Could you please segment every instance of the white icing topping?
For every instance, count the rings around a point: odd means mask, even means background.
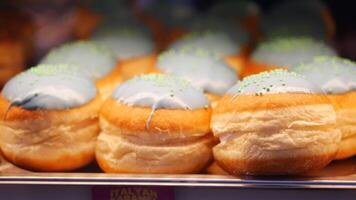
[[[265,42],[258,46],[252,57],[255,61],[266,64],[283,67],[287,67],[289,68],[301,63],[311,61],[314,57],[323,55],[326,56],[335,56],[336,54],[334,50],[329,47],[325,44],[321,42],[316,41],[309,38],[301,37],[292,37],[290,38],[276,38],[272,40]]]
[[[91,78],[96,80],[101,78],[109,73],[116,65],[116,61],[115,57],[110,50],[103,47],[100,47],[91,42],[86,42],[80,41],[63,45],[50,51],[50,53],[39,63],[44,64],[69,64],[74,65],[79,67],[80,74]]]
[[[5,98],[10,101],[13,106],[19,106],[28,109],[53,109],[58,110],[71,108],[81,106],[96,97],[96,87],[92,80],[89,79],[82,76],[72,75],[68,72],[63,71],[64,67],[59,67],[48,65],[44,65],[40,67],[41,68],[29,70],[18,75],[11,79],[5,86],[2,93]]]
[[[286,93],[310,93],[323,94],[323,92],[320,88],[308,81],[303,77],[293,72],[289,72],[285,70],[274,70],[269,72],[265,72],[247,77],[241,81],[240,81],[226,93],[234,96],[247,95],[253,95],[260,96],[265,94]]]
[[[189,82],[182,79],[167,75],[157,74],[150,74],[136,77],[122,84],[115,90],[113,94],[113,98],[121,102],[130,106],[150,107],[154,110],[162,108],[169,109],[194,109],[203,108],[209,105],[209,103],[207,99],[204,95],[202,91],[192,86]]]
[[[174,43],[171,47],[171,49],[179,49],[184,48],[187,46],[198,49],[204,49],[210,51],[214,54],[215,54],[219,57],[223,57],[231,55],[236,55],[240,50],[240,44],[232,39],[229,35],[223,32],[215,31],[214,32],[210,31],[205,31],[201,32],[194,32],[188,35]]]
[[[138,28],[126,26],[122,27],[110,27],[105,27],[99,30],[93,35],[92,40],[98,44],[111,48],[115,52],[116,58],[122,60],[148,55],[154,53],[154,45],[149,35],[142,30],[138,29]]]
[[[325,92],[334,94],[346,92],[356,90],[356,63],[352,62],[348,60],[336,57],[328,57],[320,56],[322,57],[317,57],[312,61],[298,66],[293,69],[294,71],[303,75],[309,80],[320,86]]]
[[[189,81],[194,85],[201,88],[206,92],[211,93],[217,95],[222,95],[230,88],[236,83],[237,79],[236,74],[233,69],[229,67],[220,59],[216,58],[210,53],[202,49],[198,49],[186,48],[187,49],[175,50],[171,50],[163,53],[159,58],[157,65],[158,68],[165,73],[172,74],[183,78]]]

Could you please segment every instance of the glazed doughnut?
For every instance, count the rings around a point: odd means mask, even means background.
[[[68,171],[82,167],[93,161],[96,137],[99,132],[98,113],[102,101],[96,96],[96,90],[94,82],[88,78],[64,72],[62,66],[49,66],[35,67],[14,77],[5,85],[0,98],[0,143],[1,149],[5,158],[16,165],[29,169],[37,171]]]
[[[209,162],[212,158],[212,154],[211,150],[214,140],[210,130],[210,117],[211,111],[208,100],[204,95],[202,91],[194,87],[187,81],[167,75],[159,74],[150,74],[136,77],[124,83],[117,88],[110,99],[107,100],[102,109],[100,115],[100,120],[101,132],[98,138],[96,149],[96,157],[99,165],[103,171],[111,173],[140,173],[163,174],[197,173],[203,169]]]
[[[306,63],[295,68],[294,71],[303,75],[308,79],[321,87],[327,94],[327,95],[333,104],[337,115],[337,125],[342,134],[342,139],[335,159],[344,159],[356,155],[356,64],[346,59],[335,57],[316,57],[313,61]]]
[[[204,49],[210,51],[217,56],[223,59],[231,68],[235,69],[238,75],[243,70],[245,62],[247,58],[247,46],[243,46],[246,44],[243,44],[244,39],[238,40],[233,38],[227,33],[223,31],[197,31],[189,34],[171,45],[170,49],[177,49],[186,48],[186,46],[198,49]],[[243,37],[248,38],[244,36],[240,36]]]
[[[289,69],[295,66],[304,62],[308,62],[317,56],[335,56],[336,52],[332,48],[328,46],[324,43],[305,37],[288,37],[284,38],[277,38],[261,43],[257,48],[252,54],[251,59],[248,61],[246,69],[243,73],[242,78],[249,75],[271,70],[278,68],[284,68]]]
[[[154,45],[151,38],[148,33],[141,29],[137,27],[132,26],[116,27],[105,27],[100,29],[93,35],[92,40],[101,45],[111,48],[115,54],[119,64],[117,67],[120,72],[121,76],[124,81],[129,79],[137,75],[144,74],[150,72],[153,68],[154,64],[156,60],[156,55]]]
[[[341,136],[340,132],[336,127],[336,115],[330,100],[324,95],[322,90],[299,75],[282,70],[277,70],[270,72],[266,72],[246,78],[230,89],[213,110],[211,125],[214,135],[219,138],[220,142],[213,150],[215,161],[225,170],[231,174],[238,175],[242,174],[253,175],[286,175],[297,174],[325,167],[334,157],[337,151]]]
[[[74,65],[78,67],[82,76],[88,77],[95,81],[98,88],[100,94],[104,99],[110,95],[117,85],[121,83],[121,78],[118,71],[115,68],[116,64],[116,60],[114,55],[110,49],[97,45],[93,42],[79,41],[63,45],[57,48],[52,49],[42,60],[40,63],[43,64],[65,64]]]
[[[208,51],[201,49],[197,49],[186,47],[177,50],[173,49],[162,53],[159,57],[157,64],[157,69],[164,73],[169,74],[181,77],[191,82],[195,86],[201,88],[207,96],[210,101],[213,102],[217,100],[230,88],[236,83],[238,79],[234,70],[230,68],[225,64],[223,60],[216,57]]]

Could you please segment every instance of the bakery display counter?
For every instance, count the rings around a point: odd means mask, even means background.
[[[212,187],[225,187],[248,188],[270,188],[274,189],[308,188],[331,189],[356,189],[356,158],[334,162],[322,170],[301,176],[289,177],[256,177],[250,176],[238,177],[223,175],[196,174],[192,175],[153,175],[148,174],[144,175],[132,174],[105,174],[101,172],[95,164],[89,166],[76,172],[66,173],[55,173],[33,172],[27,171],[16,167],[3,160],[0,169],[0,185],[22,184],[31,185],[119,185],[162,186],[189,186]]]

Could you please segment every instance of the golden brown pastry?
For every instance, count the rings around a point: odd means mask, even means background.
[[[336,155],[341,136],[340,132],[336,127],[336,115],[330,100],[324,95],[322,90],[297,74],[281,70],[277,70],[269,73],[263,73],[246,78],[230,89],[213,110],[211,125],[214,135],[219,138],[220,142],[213,150],[215,159],[219,165],[230,174],[238,175],[242,174],[255,175],[284,175],[297,174],[325,167]]]
[[[70,171],[84,166],[93,161],[96,137],[99,132],[98,113],[102,100],[98,97],[94,82],[83,76],[79,76],[64,70],[69,68],[61,66],[43,66],[39,68],[33,68],[16,76],[5,85],[0,98],[0,144],[2,152],[6,159],[18,166],[37,171]]]
[[[328,97],[333,104],[336,111],[337,119],[337,127],[341,130],[342,138],[337,155],[335,159],[344,159],[356,155],[356,64],[348,60],[337,57],[323,57],[316,57],[314,60],[299,66],[294,69],[294,71],[303,75],[308,79],[321,87],[326,92]]]
[[[117,88],[113,94],[112,98],[108,99],[101,110],[100,119],[101,132],[98,138],[96,149],[96,158],[101,169],[109,173],[136,173],[169,174],[198,173],[209,163],[212,158],[212,154],[211,150],[214,140],[209,128],[211,108],[208,101],[201,90],[195,88],[187,81],[167,75],[155,74],[139,76],[124,83]]]

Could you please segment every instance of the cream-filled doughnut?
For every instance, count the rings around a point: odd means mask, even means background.
[[[209,128],[211,110],[208,100],[204,95],[202,91],[192,86],[189,82],[182,79],[167,75],[159,74],[150,74],[136,77],[124,83],[117,88],[110,99],[108,99],[104,105],[100,114],[100,125],[102,130],[98,138],[96,149],[96,157],[99,165],[104,172],[119,173],[143,173],[166,174],[196,173],[202,170],[209,162],[212,158],[212,154],[211,150],[214,140]]]
[[[115,54],[119,64],[117,67],[123,80],[127,80],[135,76],[151,72],[153,68],[157,56],[156,56],[154,44],[149,34],[143,30],[133,26],[114,27],[110,26],[111,27],[104,27],[100,29],[93,35],[92,40],[97,43],[104,46],[112,49]]]
[[[312,61],[301,65],[294,68],[294,71],[303,75],[308,79],[321,87],[327,94],[327,95],[333,104],[337,115],[337,126],[340,130],[342,134],[342,139],[335,159],[342,159],[350,157],[356,154],[356,64],[346,59],[335,57],[317,57]]]
[[[161,72],[181,77],[191,82],[194,86],[199,87],[203,89],[204,93],[208,96],[209,100],[213,102],[217,100],[229,89],[237,82],[238,78],[234,70],[230,68],[225,64],[223,60],[208,51],[201,49],[196,49],[187,46],[187,47],[175,50],[175,49],[170,50],[162,53],[159,58],[157,63],[157,67]]]
[[[63,45],[50,51],[40,62],[42,64],[68,64],[79,68],[75,70],[79,70],[81,75],[88,77],[95,81],[97,86],[99,90],[100,95],[104,98],[110,96],[112,92],[118,84],[122,81],[118,71],[115,69],[116,63],[116,59],[112,51],[108,48],[103,47],[92,42],[83,41],[79,41]]]
[[[335,56],[336,52],[332,48],[328,46],[324,43],[307,37],[284,37],[279,38],[275,38],[264,42],[259,45],[256,50],[252,53],[251,58],[248,62],[246,69],[243,73],[243,77],[253,74],[256,74],[263,71],[267,71],[272,70],[278,68],[282,68],[291,69],[292,67],[305,62],[311,61],[314,57],[319,56]]]
[[[16,76],[5,85],[0,98],[0,144],[3,154],[8,160],[16,165],[29,169],[37,171],[67,171],[79,168],[93,161],[96,137],[99,132],[98,114],[101,103],[100,97],[96,97],[97,91],[93,81],[83,76],[72,75],[63,71],[66,67],[53,65],[45,67],[33,68]]]
[[[282,70],[277,70],[251,76],[239,82],[226,93],[213,110],[211,125],[214,135],[219,138],[220,142],[213,150],[215,159],[222,168],[231,174],[270,175],[280,175],[297,174],[325,167],[334,157],[337,151],[341,136],[340,132],[336,127],[336,115],[330,100],[324,95],[322,90],[308,81],[300,75]]]
[[[229,34],[224,31],[214,31],[207,30],[203,31],[199,31],[193,32],[172,44],[170,47],[172,49],[180,49],[190,47],[197,49],[204,49],[214,54],[218,57],[222,58],[231,68],[235,69],[238,74],[243,70],[245,62],[247,58],[247,51],[246,43],[244,43],[244,39],[240,39],[242,40],[232,38]]]

